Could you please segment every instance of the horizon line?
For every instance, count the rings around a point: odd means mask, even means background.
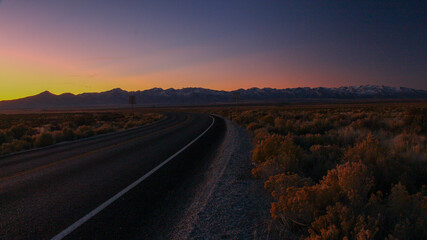
[[[176,90],[189,89],[193,88],[198,89],[203,89],[217,91],[232,92],[241,90],[260,89],[276,89],[280,90],[285,89],[310,88],[310,89],[323,88],[335,89],[339,88],[348,87],[346,88],[353,87],[361,87],[365,86],[380,87],[401,88],[405,88],[417,90],[427,91],[426,89],[406,87],[402,86],[390,86],[386,85],[368,84],[363,84],[359,85],[344,85],[337,87],[338,86],[332,87],[322,87],[324,86],[310,87],[307,86],[303,87],[290,87],[286,88],[264,87],[260,87],[240,88],[233,90],[223,90],[201,87],[191,87],[173,88],[174,87],[168,88],[154,87],[141,90],[128,90],[118,87],[112,88],[108,90],[93,91],[85,92],[74,93],[72,92],[54,93],[48,90],[43,91],[39,93],[18,98],[8,99],[0,99],[0,101],[11,101],[25,98],[39,95],[43,93],[49,93],[53,95],[58,96],[66,94],[71,94],[75,96],[83,94],[92,93],[101,93],[110,91],[118,89],[127,92],[141,92],[150,90],[155,89],[167,90],[171,89]]]

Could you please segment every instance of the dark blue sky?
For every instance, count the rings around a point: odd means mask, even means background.
[[[120,87],[131,90],[159,87],[177,87],[198,86],[219,89],[229,89],[253,87],[274,87],[281,88],[301,86],[334,86],[372,84],[410,87],[427,89],[427,78],[426,1],[254,1],[250,0],[228,1],[176,1],[50,0],[27,1],[23,0],[3,0],[0,5],[0,61],[8,66],[8,70],[0,68],[0,76],[11,81],[36,81],[29,76],[46,77],[46,85],[54,85],[52,91],[71,91],[76,92],[105,90],[111,87]],[[21,69],[21,73],[12,73],[11,68]]]

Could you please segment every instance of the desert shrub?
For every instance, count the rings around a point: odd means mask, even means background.
[[[309,230],[310,236],[305,239],[337,239],[335,240],[344,239],[374,239],[379,229],[379,217],[371,216],[357,215],[350,207],[346,206],[340,202],[337,202],[334,206],[327,206],[325,215],[320,216],[313,221]]]
[[[366,164],[373,166],[377,164],[381,161],[386,157],[386,153],[384,147],[383,149],[378,140],[371,134],[364,139],[356,144],[354,147],[350,147],[346,152],[343,158],[350,161],[362,161]]]
[[[287,189],[291,187],[295,187],[300,188],[306,186],[310,186],[314,184],[314,182],[309,178],[304,178],[297,174],[281,173],[273,176],[270,176],[268,180],[265,182],[264,187],[270,192],[273,197],[277,200],[282,196],[286,195],[287,191]]]
[[[77,127],[75,123],[73,121],[69,121],[65,120],[64,121],[62,125],[63,130],[64,128],[75,129]]]
[[[256,178],[267,178],[274,175],[278,174],[282,172],[282,166],[281,166],[277,156],[273,156],[269,158],[268,158],[263,162],[257,164],[257,167],[252,169],[252,175]]]
[[[7,142],[7,140],[8,138],[6,133],[4,132],[6,131],[0,130],[0,147],[3,143]]]
[[[75,132],[78,138],[83,138],[90,137],[95,135],[95,133],[91,126],[88,126],[85,125],[78,127]]]
[[[34,142],[35,147],[43,147],[48,146],[54,144],[54,138],[52,134],[50,133],[40,133],[36,138]]]
[[[262,116],[260,112],[255,110],[247,110],[249,111],[244,111],[237,114],[235,114],[234,118],[235,122],[236,122],[242,125],[246,125],[252,122],[254,121],[252,120],[257,120]]]
[[[327,236],[335,236],[331,239],[341,239],[345,236],[350,237],[352,231],[360,225],[357,220],[366,216],[359,216],[360,211],[367,203],[369,195],[373,188],[374,180],[368,168],[363,163],[354,163],[348,162],[328,172],[327,176],[316,185],[302,187],[297,185],[287,188],[286,193],[281,195],[278,202],[273,203],[272,208],[272,216],[276,219],[280,219],[280,223],[287,227],[303,227],[309,231],[312,237],[318,236],[322,239]]]
[[[427,144],[427,139],[425,136],[421,136],[413,133],[409,133],[405,131],[391,139],[389,143],[390,154],[397,158],[402,158],[407,159],[413,161],[421,161],[427,158],[426,152]]]
[[[1,145],[2,153],[2,154],[6,154],[21,151],[27,149],[28,149],[32,146],[31,145],[28,141],[23,140],[13,139],[11,142],[5,143]]]
[[[28,149],[35,146],[36,139],[42,133],[51,133],[54,140],[54,142],[69,141],[117,130],[123,130],[125,123],[131,120],[137,125],[143,125],[161,119],[163,115],[156,113],[142,113],[136,112],[133,118],[129,113],[113,112],[99,112],[97,113],[51,113],[29,114],[0,114],[0,154],[4,154],[24,149]]]
[[[426,239],[427,197],[427,168],[426,164],[427,154],[426,118],[427,114],[425,104],[417,105],[404,104],[389,106],[370,104],[324,107],[282,108],[262,108],[238,114],[240,123],[244,125],[254,138],[253,165],[252,174],[265,180],[265,188],[272,196],[271,216],[283,234],[290,231],[304,239]]]
[[[260,129],[256,129],[253,133],[254,138],[253,139],[254,143],[259,143],[263,142],[263,141],[271,136],[271,135],[267,129],[265,128],[258,128]]]
[[[62,132],[63,131],[57,130],[53,131],[51,133],[54,139],[54,142],[59,142],[64,141],[64,138]]]
[[[337,144],[337,138],[328,134],[313,134],[309,133],[309,134],[302,135],[298,135],[293,137],[295,143],[302,147],[303,148],[308,150],[311,146],[316,145],[326,145]]]
[[[291,128],[288,123],[291,123],[282,118],[278,117],[274,120],[274,125],[277,130],[281,133],[284,134],[288,132],[288,128],[289,129]]]
[[[392,189],[390,195],[386,201],[387,207],[387,213],[386,226],[391,230],[390,239],[421,239],[422,236],[427,236],[427,199],[421,193],[410,195],[403,184],[397,183]]]
[[[351,204],[356,207],[359,207],[367,201],[369,194],[372,190],[374,186],[374,178],[369,168],[361,162],[348,162],[344,164],[337,167],[338,179],[338,183],[342,192],[346,195],[350,203]]]
[[[267,138],[254,149],[253,156],[253,161],[259,164],[257,166],[252,172],[255,177],[267,177],[282,172],[290,172],[294,173],[298,172],[302,173],[306,164],[303,161],[303,156],[304,152],[299,146],[295,145],[293,141],[291,136],[281,137],[283,136],[274,135]]]
[[[29,127],[23,124],[17,124],[19,125],[12,126],[10,129],[11,133],[12,132],[15,139],[18,139],[24,136],[29,131]]]
[[[406,110],[403,120],[405,124],[405,126],[408,126],[411,131],[418,133],[426,133],[427,131],[427,109],[425,108],[421,108],[411,107]]]
[[[133,120],[126,122],[126,124],[124,126],[125,130],[126,129],[132,128],[139,125],[138,124],[136,121],[131,121]]]
[[[251,122],[253,123],[248,124],[246,128],[248,131],[252,132],[256,130],[257,129],[261,128],[263,126],[260,124],[255,122]]]
[[[74,130],[70,129],[72,128],[66,127],[62,129],[62,139],[65,141],[70,141],[75,139],[76,138],[76,134],[75,134]]]
[[[265,116],[263,116],[260,120],[260,122],[264,125],[274,126],[274,120],[275,120],[273,116],[269,114]]]
[[[354,129],[356,128],[349,126],[345,126],[347,127],[340,128],[330,134],[335,134],[338,140],[337,142],[340,143],[345,146],[352,145],[356,142],[358,138],[365,135],[365,132],[367,135],[367,132],[359,129]]]
[[[306,167],[306,162],[304,162],[304,160],[303,156],[304,152],[302,148],[295,144],[292,138],[293,137],[288,136],[281,142],[280,147],[279,155],[277,157],[280,164],[284,172],[301,173],[305,173]]]
[[[96,134],[103,134],[115,131],[115,129],[111,126],[112,125],[108,123],[104,123],[104,124],[95,130]]]
[[[272,135],[274,136],[267,137],[266,139],[256,146],[253,152],[253,161],[257,163],[261,163],[265,161],[269,158],[280,153],[279,152],[280,145],[284,138],[282,136],[276,135]]]

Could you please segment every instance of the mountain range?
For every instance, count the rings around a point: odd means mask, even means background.
[[[232,103],[237,94],[240,102],[250,103],[261,102],[274,102],[279,103],[295,101],[331,100],[384,99],[427,99],[427,91],[401,87],[394,87],[371,85],[358,86],[327,88],[322,87],[314,88],[305,87],[280,89],[270,88],[260,88],[240,89],[233,91],[224,91],[201,88],[165,89],[157,88],[141,91],[126,91],[118,88],[103,92],[75,94],[67,93],[56,95],[46,91],[36,95],[19,99],[0,101],[0,109],[4,110],[23,109],[56,108],[71,107],[118,107],[128,105],[129,96],[134,95],[138,106],[164,106],[214,104]]]

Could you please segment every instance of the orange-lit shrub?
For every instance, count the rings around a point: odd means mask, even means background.
[[[427,112],[424,104],[413,108],[404,104],[385,107],[381,105],[358,105],[342,107],[296,108],[290,107],[252,110],[240,115],[240,121],[254,137],[255,146],[252,159],[255,166],[252,171],[254,176],[265,179],[265,188],[273,197],[271,214],[277,225],[285,232],[291,231],[305,239],[427,239],[427,168],[425,162],[427,158]]]
[[[270,176],[268,180],[265,182],[264,187],[271,193],[273,197],[277,200],[282,196],[286,195],[287,191],[288,188],[293,187],[298,187],[298,188],[306,186],[310,186],[314,184],[314,182],[309,178],[304,178],[297,174],[281,173],[273,176]]]
[[[266,161],[267,159],[279,154],[279,152],[280,146],[284,138],[284,137],[278,135],[274,135],[272,136],[267,138],[255,147],[254,151],[253,152],[253,161],[257,163],[261,163]]]
[[[253,133],[254,137],[253,142],[254,140],[254,143],[258,144],[262,142],[266,139],[271,136],[269,132],[266,128],[258,128],[260,129],[256,129]]]
[[[371,172],[366,165],[360,162],[348,162],[344,165],[340,165],[337,167],[338,177],[338,183],[342,192],[346,195],[351,204],[358,207],[362,206],[367,200],[371,191],[374,186],[374,178]]]
[[[261,128],[263,126],[260,124],[255,122],[251,122],[253,123],[248,124],[246,128],[248,131],[252,132],[256,130],[257,129]]]
[[[274,120],[275,120],[273,116],[269,114],[266,114],[268,115],[262,117],[260,120],[260,121],[263,125],[270,126],[274,126]]]
[[[305,239],[315,240],[326,239],[374,239],[379,230],[379,220],[380,216],[375,217],[362,215],[358,215],[351,207],[343,205],[341,202],[337,202],[335,205],[326,207],[326,214],[320,216],[313,221],[308,231],[311,235]]]

